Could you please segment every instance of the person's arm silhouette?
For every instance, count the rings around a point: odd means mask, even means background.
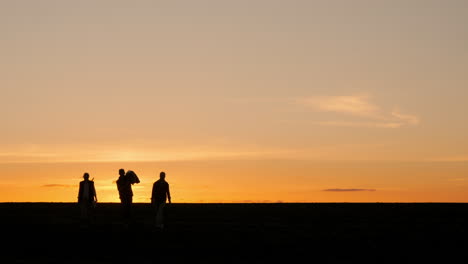
[[[167,196],[169,204],[171,204],[171,197],[169,187],[169,182],[167,185]]]
[[[156,183],[153,183],[152,193],[151,198],[151,204],[154,205],[156,204],[155,198],[156,200],[156,193],[155,195],[156,189]]]
[[[97,194],[95,188],[94,181],[92,181],[92,189],[94,204],[96,204],[98,200],[97,198]]]
[[[79,185],[78,198],[78,203],[80,203],[82,194],[82,184],[80,181]]]

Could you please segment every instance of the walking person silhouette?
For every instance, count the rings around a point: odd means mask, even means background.
[[[93,180],[89,180],[89,173],[84,173],[83,178],[84,180],[79,183],[78,199],[78,203],[80,206],[81,216],[81,220],[82,224],[86,224],[86,225],[90,223],[90,219],[94,220],[95,215],[94,214],[94,208],[97,201],[97,196]]]
[[[171,197],[169,187],[169,183],[165,181],[165,176],[166,176],[165,172],[160,172],[160,179],[156,181],[153,185],[151,201],[154,208],[155,216],[155,227],[162,230],[164,228],[165,220],[165,213],[166,199],[171,205]]]
[[[132,208],[133,196],[132,185],[140,182],[137,176],[134,172],[129,170],[126,174],[124,169],[119,169],[119,177],[117,181],[116,181],[120,199],[121,201],[121,216],[124,223],[127,227],[130,224],[132,216]]]

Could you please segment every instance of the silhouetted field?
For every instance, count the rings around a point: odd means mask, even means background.
[[[135,204],[133,212],[134,222],[127,229],[121,224],[119,216],[119,204],[97,204],[95,224],[88,227],[80,226],[78,205],[69,203],[4,203],[0,205],[3,247],[2,263],[188,263],[393,263],[410,262],[417,263],[438,260],[444,263],[453,263],[457,260],[466,260],[468,253],[467,223],[468,217],[468,204],[392,204],[388,203],[348,204],[174,204],[168,207],[167,228],[161,232],[155,232],[152,228],[153,214],[148,204]]]

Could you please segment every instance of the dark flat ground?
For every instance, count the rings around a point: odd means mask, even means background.
[[[468,263],[468,204],[430,204],[374,203],[354,204],[350,203],[284,204],[172,204],[167,209],[167,228],[161,232],[152,229],[152,210],[148,204],[133,204],[133,222],[127,229],[121,224],[119,216],[119,204],[98,204],[95,223],[88,227],[80,225],[78,205],[69,203],[0,203],[2,236],[2,263],[220,263],[420,263],[431,261],[442,263]]]

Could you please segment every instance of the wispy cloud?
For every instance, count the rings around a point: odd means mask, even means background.
[[[402,124],[400,123],[395,123],[387,122],[389,123],[381,122],[363,122],[343,121],[319,121],[321,122],[316,122],[316,124],[326,126],[347,127],[368,127],[389,128],[397,128],[402,126]]]
[[[414,115],[405,114],[401,113],[398,109],[394,109],[391,114],[395,119],[400,121],[400,123],[412,125],[418,125],[420,122],[420,118]]]
[[[42,187],[53,188],[76,188],[76,185],[72,185],[60,184],[45,184],[47,185],[42,185]]]
[[[329,192],[372,192],[377,190],[375,189],[354,189],[356,188],[346,189],[337,188],[333,189],[326,189],[322,191]]]
[[[226,150],[220,150],[218,146],[213,147],[195,146],[189,146],[170,149],[165,149],[154,147],[148,147],[149,144],[143,145],[136,145],[132,147],[125,146],[119,147],[108,147],[104,145],[101,148],[97,146],[69,145],[50,146],[46,145],[41,146],[41,153],[34,148],[21,146],[17,146],[15,151],[0,151],[0,164],[5,163],[46,163],[67,162],[71,163],[80,162],[120,162],[139,161],[137,162],[199,160],[210,160],[251,159],[283,156],[286,154],[285,150],[273,148],[269,149],[264,149],[248,146],[244,148],[237,146],[227,145]]]
[[[371,101],[371,97],[367,95],[353,95],[351,96],[315,96],[299,99],[297,102],[310,108],[316,111],[325,112],[331,112],[359,118],[361,120],[332,120],[315,122],[318,124],[325,126],[356,127],[398,128],[404,126],[410,125],[414,126],[420,124],[420,120],[419,116],[403,113],[396,107],[391,111],[387,112]]]
[[[468,181],[468,178],[451,178],[453,179],[449,179],[448,181],[455,182],[464,182]]]
[[[319,111],[334,112],[354,115],[358,116],[373,117],[377,117],[379,108],[373,104],[369,102],[369,96],[312,96],[314,97],[309,97],[302,100],[305,103]]]

